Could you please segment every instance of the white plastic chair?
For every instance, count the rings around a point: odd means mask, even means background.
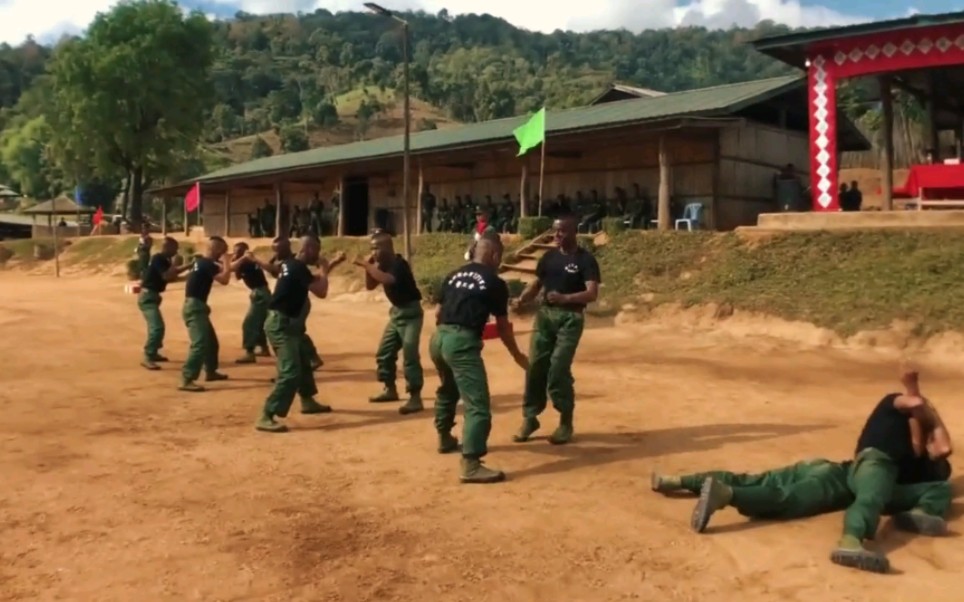
[[[683,214],[682,218],[675,220],[675,229],[679,231],[681,224],[685,224],[687,230],[691,231],[695,229],[699,229],[700,226],[703,207],[702,203],[689,203],[684,208]]]

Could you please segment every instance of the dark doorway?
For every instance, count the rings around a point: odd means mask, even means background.
[[[344,220],[345,236],[365,236],[368,232],[369,206],[369,186],[366,178],[345,179],[344,200],[345,213]]]

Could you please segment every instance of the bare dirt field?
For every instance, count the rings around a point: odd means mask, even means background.
[[[393,405],[373,406],[365,400],[376,389],[373,354],[387,306],[345,298],[314,302],[310,329],[327,363],[318,376],[322,400],[336,408],[331,415],[304,417],[293,410],[287,435],[258,434],[252,427],[273,376],[273,363],[236,367],[246,293],[240,285],[216,288],[210,300],[229,380],[200,395],[177,392],[178,370],[186,350],[186,333],[180,318],[183,284],[172,285],[163,306],[169,329],[164,352],[174,360],[158,373],[139,368],[144,327],[132,296],[124,295],[118,278],[53,278],[0,272],[0,600],[244,600],[513,602],[641,600],[842,601],[961,600],[964,548],[956,536],[933,541],[897,533],[884,521],[878,544],[890,552],[895,575],[876,576],[838,568],[827,561],[841,524],[840,514],[789,523],[749,523],[730,509],[716,517],[705,535],[692,534],[687,523],[693,500],[658,497],[647,488],[650,470],[763,469],[810,457],[846,458],[869,409],[894,386],[895,366],[886,356],[810,348],[766,338],[737,339],[721,333],[692,334],[649,325],[587,328],[577,361],[577,438],[570,446],[552,447],[544,439],[556,416],[548,411],[540,439],[520,446],[510,441],[518,423],[522,375],[496,341],[484,349],[494,400],[490,464],[508,471],[507,483],[464,487],[457,482],[457,457],[436,455],[431,413],[401,418]],[[925,383],[954,434],[962,429],[961,372],[925,365]],[[429,400],[437,382],[427,358],[428,331],[422,339]],[[963,529],[961,500],[952,508],[951,530]],[[528,327],[518,324],[525,345]]]

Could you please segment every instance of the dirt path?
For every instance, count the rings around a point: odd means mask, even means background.
[[[826,557],[842,523],[839,514],[785,524],[748,523],[731,510],[716,517],[708,533],[698,537],[687,528],[692,500],[666,499],[647,490],[650,469],[762,469],[812,456],[847,457],[867,411],[894,381],[892,364],[761,339],[738,341],[719,335],[686,336],[643,326],[587,329],[577,362],[577,443],[553,448],[542,439],[520,447],[510,442],[518,423],[522,374],[496,342],[484,350],[496,407],[489,462],[508,471],[510,480],[502,485],[466,487],[457,482],[457,458],[436,455],[430,413],[402,419],[392,407],[373,407],[364,400],[374,390],[372,353],[387,309],[382,305],[334,300],[315,303],[310,328],[327,363],[320,375],[321,399],[336,408],[331,416],[290,418],[291,432],[280,437],[257,433],[252,428],[274,366],[234,367],[246,294],[237,284],[214,291],[211,301],[229,381],[198,397],[176,391],[178,362],[155,374],[138,368],[144,326],[133,302],[117,279],[54,279],[0,273],[0,405],[5,419],[0,423],[0,600],[130,600],[495,601],[723,600],[762,601],[960,600],[964,550],[959,541],[916,539],[885,529],[880,538],[899,574],[883,577],[855,573],[830,565]],[[951,429],[960,430],[964,411],[956,402],[961,373],[924,373]],[[177,361],[186,353],[186,333],[179,316],[183,285],[173,285],[163,307],[169,325],[165,352]],[[952,530],[961,530],[962,503],[957,501],[952,514]],[[430,373],[427,394],[438,383]]]

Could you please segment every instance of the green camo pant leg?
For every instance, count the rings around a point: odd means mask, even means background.
[[[402,346],[401,332],[398,327],[395,314],[396,308],[390,310],[389,319],[386,324],[376,352],[376,362],[377,380],[390,389],[395,387],[397,372],[397,358]]]
[[[145,288],[140,294],[138,300],[138,306],[147,323],[147,337],[144,349],[144,359],[149,361],[156,357],[163,344],[165,332],[165,325],[160,307],[162,301],[161,294]]]
[[[204,368],[207,374],[211,374],[216,372],[219,366],[219,341],[212,322],[208,318],[208,323],[209,327],[208,331],[207,344],[204,362]]]
[[[770,474],[769,483],[747,486],[734,486],[731,503],[742,515],[753,518],[785,520],[807,517],[846,508],[854,499],[847,482],[847,471],[842,464],[828,462],[798,464]]]
[[[419,346],[424,317],[424,313],[419,301],[402,307],[394,307],[390,310],[388,323],[386,327],[376,355],[379,381],[390,387],[395,386],[397,357],[400,350],[403,356],[403,369],[409,393],[420,393],[424,383]]]
[[[898,468],[895,462],[886,454],[874,448],[867,448],[858,454],[851,468],[847,483],[856,499],[847,509],[844,516],[844,534],[853,536],[861,540],[871,539],[875,537],[881,515],[887,505],[891,502],[896,485]]]
[[[266,286],[251,291],[248,310],[242,324],[243,346],[246,352],[253,353],[256,348],[265,346],[266,341],[264,327],[267,316],[270,299],[270,294]]]
[[[537,313],[533,323],[533,328],[529,348],[529,368],[526,372],[523,406],[523,417],[528,418],[536,418],[545,410],[548,398],[548,392],[549,372],[553,353],[556,342],[556,333],[555,326],[548,312],[543,307]]]
[[[435,412],[435,427],[438,433],[449,433],[454,426],[457,406],[459,399],[459,391],[452,370],[444,359],[442,351],[443,327],[439,327],[439,331],[434,333],[429,342],[429,349],[430,357],[439,375],[440,385],[437,390],[434,408]]]
[[[481,356],[482,346],[481,338],[477,334],[466,329],[441,326],[441,350],[443,360],[451,370],[457,388],[464,405],[463,448],[463,456],[471,458],[481,458],[487,454],[487,443],[491,427],[490,397],[485,367]]]
[[[562,423],[572,423],[575,402],[574,381],[572,373],[572,365],[584,328],[584,316],[580,313],[562,310],[554,310],[556,325],[556,342],[550,358],[548,373],[548,394],[555,408],[560,414]]]
[[[759,473],[735,473],[727,471],[713,471],[683,475],[681,479],[681,484],[684,489],[698,494],[705,479],[711,477],[724,484],[733,487],[752,487],[757,486],[778,487],[790,484],[806,475],[812,467],[828,463],[824,460],[809,460]]]
[[[307,353],[303,343],[304,335],[297,320],[291,319],[272,309],[266,319],[265,328],[267,339],[276,352],[276,367],[277,373],[273,389],[266,399],[263,412],[268,417],[286,417],[296,394],[302,385],[304,376],[303,356]]]
[[[300,377],[298,383],[297,393],[303,401],[313,399],[318,392],[315,374],[311,364],[314,357],[313,347],[309,346],[310,338],[305,334],[300,337],[298,344],[298,366]]]
[[[933,516],[944,518],[949,510],[953,499],[953,492],[950,483],[946,481],[934,481],[921,483],[895,486],[891,500],[885,507],[884,514],[893,514],[918,509]]]
[[[211,336],[214,331],[210,321],[210,310],[206,303],[192,298],[186,298],[183,308],[182,313],[188,332],[190,343],[189,351],[182,370],[182,375],[185,382],[194,382],[199,376],[202,368],[205,364],[210,362],[210,350],[212,346]]]

